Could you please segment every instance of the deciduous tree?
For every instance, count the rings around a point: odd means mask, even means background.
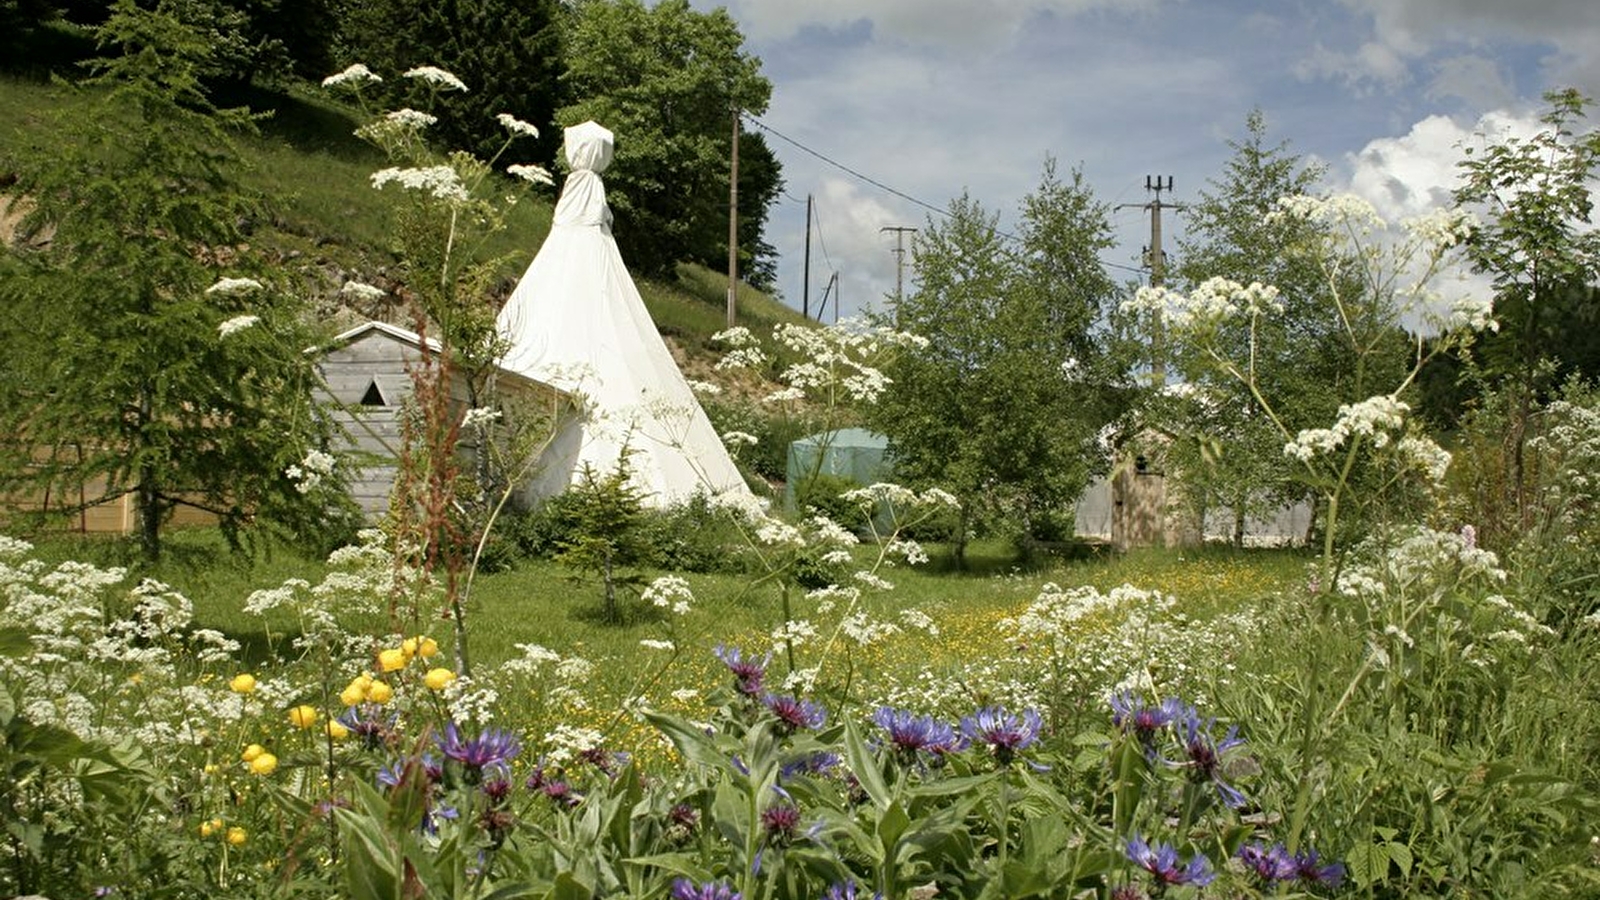
[[[1071,515],[1071,507],[1105,457],[1095,444],[1101,428],[1122,411],[1121,373],[1127,360],[1118,360],[1095,329],[1117,288],[1105,273],[1097,255],[1111,245],[1106,206],[1095,199],[1079,171],[1062,181],[1049,160],[1038,188],[1024,200],[1017,240],[998,232],[998,218],[967,195],[952,202],[946,221],[930,220],[912,246],[912,290],[893,307],[896,327],[929,339],[927,347],[907,349],[886,372],[894,382],[868,416],[889,438],[897,474],[908,483],[946,488],[960,500],[962,526],[956,540],[958,559],[975,518],[1001,516],[1018,523],[1025,539],[1053,515]]]
[[[1570,88],[1545,95],[1550,107],[1542,117],[1545,128],[1529,139],[1509,137],[1479,150],[1469,147],[1461,168],[1464,181],[1455,196],[1457,203],[1480,214],[1482,224],[1468,241],[1468,253],[1476,269],[1493,279],[1499,335],[1485,338],[1480,349],[1491,381],[1509,381],[1517,395],[1507,444],[1511,447],[1510,476],[1519,512],[1527,509],[1523,452],[1531,415],[1541,392],[1569,373],[1600,377],[1600,362],[1592,338],[1600,319],[1593,288],[1600,283],[1600,232],[1592,226],[1593,186],[1600,171],[1600,129],[1576,133],[1592,101]]]
[[[726,260],[728,194],[734,111],[757,116],[767,109],[772,85],[760,72],[760,61],[744,49],[742,33],[724,8],[702,13],[691,8],[687,0],[667,0],[649,7],[639,0],[580,0],[568,36],[568,67],[564,83],[574,102],[557,113],[560,123],[569,126],[591,118],[617,134],[615,163],[606,171],[607,196],[616,216],[615,234],[625,259],[640,272],[669,276],[678,261],[696,261],[716,266]],[[758,134],[740,135],[740,241],[742,250],[755,251],[766,246],[758,241],[768,208],[782,186],[780,166]],[[759,279],[764,270],[760,258],[749,260]]]

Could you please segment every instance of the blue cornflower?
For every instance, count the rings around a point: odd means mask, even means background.
[[[781,765],[779,771],[779,783],[796,777],[808,775],[819,776],[827,776],[842,765],[843,761],[839,754],[828,751],[817,751],[796,759],[790,760]]]
[[[1231,808],[1238,808],[1247,804],[1244,795],[1225,781],[1222,767],[1224,755],[1246,742],[1237,736],[1237,726],[1231,726],[1222,740],[1216,740],[1210,733],[1215,720],[1201,718],[1193,708],[1186,710],[1181,730],[1186,759],[1175,763],[1179,767],[1188,769],[1191,779],[1197,782],[1210,782],[1216,789],[1223,802]]]
[[[1015,758],[1016,752],[1027,747],[1037,740],[1042,728],[1042,722],[1038,713],[1031,709],[1026,710],[1019,716],[1008,714],[1003,707],[986,707],[961,720],[960,727],[961,733],[973,742],[987,744],[1000,764],[1007,764]]]
[[[464,740],[455,722],[447,723],[445,730],[436,740],[444,756],[461,764],[469,780],[475,782],[487,769],[506,769],[510,760],[520,754],[521,746],[520,741],[512,732],[494,728],[488,728],[474,738]]]
[[[1293,860],[1298,878],[1303,882],[1309,884],[1319,884],[1335,890],[1342,884],[1346,871],[1345,865],[1339,861],[1324,865],[1320,863],[1318,851],[1309,849],[1295,856]]]
[[[1169,844],[1163,843],[1153,848],[1136,833],[1126,841],[1125,852],[1130,861],[1149,872],[1160,886],[1194,885],[1198,887],[1208,885],[1215,877],[1208,860],[1203,854],[1196,853],[1187,864],[1180,865],[1176,848]]]
[[[1299,876],[1299,870],[1295,859],[1280,842],[1269,847],[1260,842],[1253,842],[1240,848],[1236,855],[1239,860],[1264,883],[1296,880]]]
[[[423,754],[419,757],[399,759],[390,765],[379,767],[375,777],[377,782],[387,787],[397,787],[402,781],[408,768],[414,764],[426,780],[426,785],[433,785],[443,779],[443,769],[438,760],[430,754]]]
[[[1143,699],[1127,691],[1110,696],[1109,701],[1113,714],[1112,723],[1125,733],[1134,735],[1142,744],[1150,747],[1159,731],[1184,716],[1186,706],[1176,698],[1168,698],[1155,706],[1147,706]]]
[[[421,787],[424,804],[420,827],[425,833],[433,834],[437,832],[439,819],[457,819],[458,813],[454,807],[435,803],[433,787],[443,778],[442,766],[429,753],[418,757],[402,758],[389,765],[380,767],[374,778],[379,784],[391,788],[399,787],[409,779],[422,778]]]
[[[885,706],[879,708],[872,717],[872,722],[888,732],[889,742],[900,757],[907,762],[916,762],[920,751],[936,755],[957,752],[966,746],[966,740],[959,736],[952,725],[938,721],[930,716],[917,716],[911,712]]]
[[[675,900],[742,900],[742,895],[734,890],[730,885],[720,882],[708,882],[700,885],[687,878],[679,878],[674,880],[670,890],[670,896]]]
[[[761,695],[766,667],[772,658],[770,651],[759,663],[753,657],[745,658],[739,648],[729,648],[719,644],[714,650],[715,654],[736,678],[738,691],[752,697]]]
[[[826,710],[818,704],[809,701],[787,696],[768,694],[761,698],[769,711],[778,719],[781,732],[792,733],[802,728],[816,730],[825,724],[827,716]]]
[[[866,895],[858,893],[861,889],[853,879],[846,879],[845,881],[832,884],[825,892],[821,900],[856,900]],[[882,895],[878,893],[873,893],[873,900],[881,900]]]
[[[386,714],[382,706],[370,703],[362,703],[347,708],[337,717],[337,721],[350,731],[365,749],[378,749],[389,744],[394,737],[397,716],[393,714]]]

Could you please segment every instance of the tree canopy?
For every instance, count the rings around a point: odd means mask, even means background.
[[[946,220],[930,220],[912,245],[912,290],[892,306],[895,326],[930,340],[923,349],[907,349],[886,372],[894,382],[869,414],[872,424],[888,436],[897,473],[913,484],[943,487],[959,498],[964,525],[983,518],[1011,520],[1030,536],[1056,515],[1072,516],[1071,506],[1106,456],[1095,444],[1101,429],[1122,411],[1121,374],[1128,360],[1116,357],[1097,325],[1116,292],[1097,255],[1111,245],[1106,206],[1095,198],[1078,170],[1063,181],[1048,160],[1039,187],[1023,201],[1016,240],[997,230],[998,217],[966,195],[952,202]]]
[[[17,251],[1,257],[0,304],[15,353],[6,368],[0,426],[12,439],[0,456],[0,489],[50,499],[66,510],[132,494],[146,556],[160,555],[162,527],[176,506],[192,506],[215,514],[230,537],[250,523],[274,523],[305,537],[333,523],[320,515],[335,483],[321,455],[327,434],[310,392],[314,373],[303,349],[310,343],[297,303],[250,262],[243,227],[259,207],[239,183],[234,137],[250,126],[244,111],[214,109],[199,85],[212,51],[204,37],[168,13],[121,0],[99,32],[103,45],[117,52],[100,62],[94,83],[106,90],[83,93],[78,105],[62,111],[59,143],[22,167],[20,187],[37,205],[26,226],[51,236],[46,249]],[[50,333],[48,345],[22,336]]]
[[[667,0],[649,7],[639,0],[580,0],[568,36],[565,88],[572,102],[557,113],[558,122],[567,127],[592,118],[616,133],[616,158],[605,176],[618,244],[628,264],[650,275],[670,274],[677,261],[695,261],[715,265],[726,259],[728,186],[735,113],[758,115],[766,110],[773,86],[760,72],[760,60],[744,51],[742,34],[725,8],[699,13],[685,0]],[[739,206],[742,250],[760,249],[744,235],[759,234],[768,208],[782,186],[780,168],[763,139],[741,135]]]

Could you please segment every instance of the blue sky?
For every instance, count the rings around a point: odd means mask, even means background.
[[[760,121],[791,140],[940,210],[964,190],[1008,222],[1022,197],[1037,184],[1047,154],[1065,169],[1080,167],[1099,199],[1112,204],[1143,204],[1145,175],[1173,176],[1175,201],[1189,200],[1219,173],[1252,108],[1265,112],[1269,138],[1329,166],[1328,188],[1362,193],[1390,217],[1413,214],[1447,196],[1462,143],[1531,129],[1547,89],[1571,86],[1600,97],[1600,17],[1591,0],[1277,0],[729,0],[726,5],[774,86],[773,102]],[[838,271],[845,316],[881,301],[895,286],[894,238],[884,226],[925,226],[929,210],[829,165],[773,134],[767,137],[784,165],[787,195],[774,210],[767,237],[780,253],[779,290],[791,306],[800,307],[806,195],[814,197],[821,229],[813,232],[812,306],[833,271]],[[1109,263],[1134,267],[1149,236],[1147,214],[1131,207],[1113,214],[1119,246],[1102,256]],[[1181,232],[1181,215],[1167,214],[1166,231]]]

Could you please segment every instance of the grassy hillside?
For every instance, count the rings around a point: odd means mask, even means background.
[[[249,168],[245,183],[268,199],[269,216],[251,235],[253,247],[269,263],[289,272],[312,299],[319,319],[339,328],[370,316],[410,325],[409,311],[393,307],[359,310],[343,309],[336,292],[347,279],[381,282],[396,265],[391,238],[395,225],[392,201],[369,186],[368,175],[387,164],[379,153],[353,136],[359,116],[317,93],[286,96],[255,95],[221,100],[260,108],[275,106],[275,113],[259,121],[259,135],[244,139],[242,146]],[[725,325],[726,277],[694,265],[683,265],[676,283],[639,280],[639,290],[663,334],[683,352],[686,369],[702,370],[710,349],[709,336]],[[76,88],[0,75],[0,186],[25,154],[47,151],[56,132],[56,117]],[[487,257],[505,257],[496,293],[507,295],[549,231],[554,191],[547,188],[545,195],[513,207],[509,224],[484,251]],[[780,322],[804,321],[798,313],[747,285],[739,286],[739,322],[761,335]]]

